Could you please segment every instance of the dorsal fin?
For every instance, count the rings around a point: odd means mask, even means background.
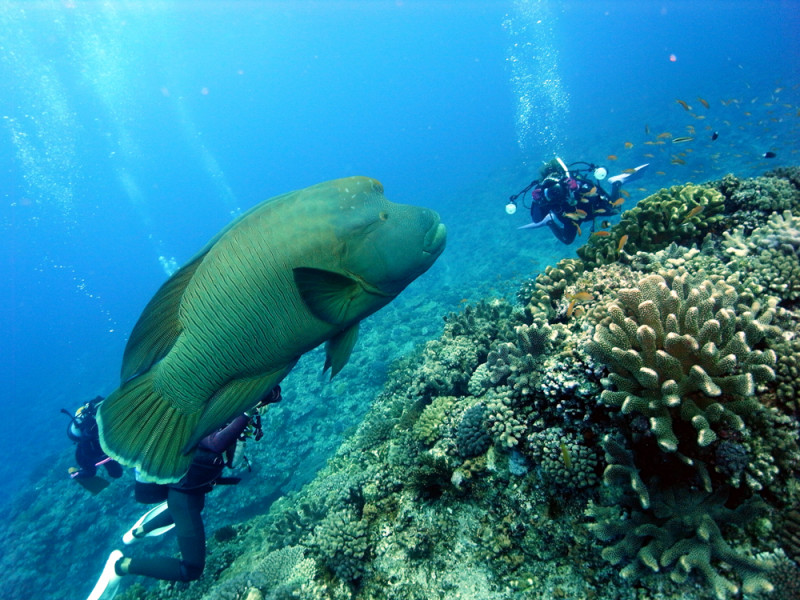
[[[168,353],[181,331],[181,327],[178,318],[178,310],[182,296],[186,286],[193,276],[196,269],[207,253],[209,246],[206,251],[197,255],[189,262],[171,276],[161,287],[144,309],[132,331],[124,352],[121,373],[121,383],[148,370]]]

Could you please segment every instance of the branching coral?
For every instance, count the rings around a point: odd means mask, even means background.
[[[775,354],[770,350],[757,350],[753,347],[763,339],[765,328],[775,313],[769,305],[755,314],[746,310],[737,316],[737,290],[720,279],[693,282],[688,276],[675,276],[671,289],[664,277],[651,275],[641,280],[638,287],[620,290],[618,303],[609,307],[610,317],[598,326],[587,348],[591,355],[608,366],[611,372],[603,382],[606,388],[600,397],[608,404],[619,407],[624,414],[640,413],[647,418],[662,450],[669,452],[677,450],[679,442],[672,423],[677,419],[691,423],[696,431],[696,443],[705,447],[717,439],[715,429],[724,428],[740,431],[745,427],[741,416],[754,409],[758,402],[753,398],[755,383],[774,379]]]
[[[621,221],[610,230],[610,235],[604,237],[592,236],[587,244],[578,249],[578,254],[588,266],[596,266],[616,262],[620,255],[619,247],[624,245],[624,251],[630,255],[638,251],[656,251],[664,248],[673,242],[685,244],[700,242],[705,234],[716,224],[721,221],[725,200],[721,193],[711,188],[689,184],[663,189],[639,202],[636,207],[622,214]]]
[[[746,593],[767,592],[774,588],[764,577],[767,566],[755,560],[739,554],[724,540],[721,527],[733,525],[743,527],[763,512],[763,505],[756,502],[747,502],[734,509],[724,506],[728,495],[720,491],[711,494],[679,488],[669,488],[654,494],[651,509],[644,510],[628,503],[627,514],[617,506],[590,506],[586,512],[595,521],[588,526],[600,540],[611,543],[602,550],[602,557],[615,565],[624,564],[620,574],[627,579],[636,579],[648,573],[668,571],[671,579],[679,583],[685,582],[694,571],[709,582],[718,600],[725,600],[738,594],[741,588],[735,582],[721,574],[713,564],[720,562],[727,563],[742,581],[741,590]]]

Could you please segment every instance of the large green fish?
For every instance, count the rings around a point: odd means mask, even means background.
[[[101,444],[109,456],[126,465],[137,467],[146,481],[166,483],[180,480],[189,467],[196,445],[202,438],[253,406],[287,375],[302,354],[327,341],[325,366],[335,375],[348,361],[362,319],[382,308],[432,265],[445,247],[446,230],[433,210],[388,202],[378,181],[364,177],[350,177],[320,184],[272,198],[254,207],[220,232],[204,249],[165,282],[148,304],[134,327],[124,353],[120,387],[102,403],[98,416]]]

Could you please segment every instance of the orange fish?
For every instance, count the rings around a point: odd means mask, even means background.
[[[564,213],[563,216],[572,220],[580,221],[583,218],[577,211],[574,212],[568,213]],[[584,213],[584,217],[587,214],[583,211],[579,211]]]
[[[576,229],[577,227],[578,236],[582,236],[582,231],[578,223],[575,223]]]
[[[686,164],[685,160],[676,156],[673,156],[671,160],[671,164],[684,165]]]
[[[580,209],[576,209],[575,212],[576,213],[580,216],[582,217],[586,217],[588,213],[587,212]]]
[[[629,142],[625,142],[624,145],[626,149],[631,149],[634,145],[633,143],[628,141]]]
[[[615,155],[612,154],[607,156],[607,159],[613,161],[617,160],[619,158]]]
[[[683,223],[687,222],[689,220],[693,217],[699,214],[703,211],[704,207],[703,205],[698,205],[691,209],[684,218],[682,222]]]
[[[623,189],[621,189],[620,192],[621,196],[623,196],[627,198],[630,197],[630,193]]]
[[[667,174],[663,171],[656,171],[655,175],[660,175],[662,176]]]
[[[571,318],[576,302],[574,299],[569,302],[566,313],[567,318]]]
[[[603,237],[610,236],[610,234],[608,231],[600,230],[601,231],[596,231],[591,234],[593,236]]]
[[[709,109],[710,107],[709,103],[704,99],[698,96],[697,99],[706,109]]]
[[[676,102],[682,106],[685,110],[689,111],[691,110],[691,106],[686,103],[685,101],[678,99],[676,99]]]
[[[617,252],[620,253],[626,244],[629,238],[630,237],[626,234],[620,238],[617,249]]]
[[[576,293],[569,296],[572,300],[580,302],[584,302],[593,300],[594,298],[592,294],[585,291],[581,291]]]
[[[628,168],[628,169],[623,170],[623,174],[624,173],[628,174],[636,172],[636,169],[632,168]]]
[[[672,134],[669,132],[664,132],[657,135],[657,139],[661,139],[670,138],[672,137]]]
[[[583,194],[584,197],[594,195],[597,191],[597,186],[593,186],[591,189]]]

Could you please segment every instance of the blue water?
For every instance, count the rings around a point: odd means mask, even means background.
[[[798,162],[800,103],[800,2],[590,1],[581,2],[495,1],[130,1],[0,1],[0,281],[0,381],[5,382],[0,436],[6,460],[0,467],[2,493],[17,487],[30,466],[69,446],[60,409],[115,389],[125,341],[142,308],[166,277],[236,215],[267,197],[337,177],[362,174],[381,180],[390,199],[439,209],[450,230],[449,249],[435,269],[413,285],[435,298],[445,271],[461,297],[488,286],[489,274],[528,273],[575,251],[554,242],[546,231],[517,231],[526,222],[524,210],[509,218],[502,210],[507,198],[537,176],[538,165],[556,155],[606,165],[611,173],[650,161],[649,176],[630,189],[632,202],[666,185],[712,179],[731,171],[742,177]],[[661,132],[688,136],[692,125],[697,139],[688,146],[648,145]]]

